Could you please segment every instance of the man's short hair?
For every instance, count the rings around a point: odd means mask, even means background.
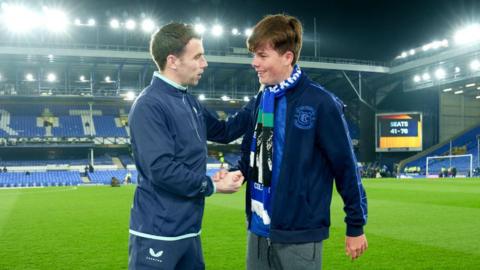
[[[150,53],[159,70],[164,70],[166,64],[166,60],[169,55],[181,56],[183,52],[186,45],[192,38],[201,39],[201,36],[195,32],[193,26],[181,23],[170,23],[161,28],[157,32],[152,35],[150,43]]]
[[[269,15],[265,17],[259,22],[255,26],[250,36],[247,40],[247,46],[250,52],[254,52],[259,48],[268,44],[270,44],[279,54],[283,54],[288,51],[290,51],[295,55],[291,65],[294,65],[298,60],[302,45],[302,26],[300,21],[295,17],[283,14],[277,14],[275,15]]]

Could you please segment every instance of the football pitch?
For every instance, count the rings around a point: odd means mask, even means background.
[[[369,218],[366,230],[370,249],[359,259],[352,262],[344,255],[344,216],[341,199],[335,191],[332,206],[332,223],[329,239],[324,242],[323,269],[480,269],[480,179],[427,180],[365,179],[364,184],[367,192],[369,207]],[[127,251],[129,212],[135,186],[123,186],[119,188],[98,186],[94,187],[62,187],[15,189],[0,189],[0,269],[127,269]],[[202,232],[202,241],[207,269],[245,269],[246,235],[244,213],[244,190],[232,195],[215,194],[207,200]]]

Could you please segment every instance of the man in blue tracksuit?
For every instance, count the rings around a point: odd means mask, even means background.
[[[271,15],[266,17],[257,24],[247,42],[248,49],[254,54],[252,65],[256,70],[261,84],[266,86],[258,95],[250,123],[242,144],[242,157],[239,166],[247,180],[246,207],[249,233],[247,259],[247,269],[253,270],[272,269],[321,269],[322,253],[322,241],[329,237],[330,215],[330,207],[334,182],[344,202],[346,215],[346,254],[353,259],[357,258],[367,249],[367,241],[363,231],[367,216],[367,207],[366,196],[359,174],[344,114],[344,105],[338,98],[308,78],[303,70],[296,65],[302,44],[302,27],[298,19],[285,15]]]
[[[150,52],[160,72],[155,72],[151,84],[142,91],[131,108],[129,120],[132,147],[135,163],[139,173],[138,182],[131,211],[129,249],[129,269],[143,270],[148,269],[205,269],[204,265],[200,237],[205,197],[217,192],[232,193],[240,188],[243,178],[240,172],[231,172],[221,179],[213,180],[206,175],[207,139],[215,142],[227,143],[243,135],[250,120],[252,101],[230,121],[219,121],[214,117],[191,95],[187,91],[187,86],[197,84],[204,70],[207,66],[201,39],[194,31],[192,26],[176,23],[171,23],[161,28],[152,38]]]

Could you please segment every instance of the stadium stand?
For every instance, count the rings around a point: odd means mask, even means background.
[[[405,172],[405,168],[420,168],[415,171],[421,176],[424,176],[426,172],[426,164],[428,156],[445,156],[450,155],[450,147],[452,147],[452,155],[466,155],[471,154],[473,158],[474,169],[478,163],[479,164],[477,137],[480,136],[480,126],[476,126],[476,127],[463,131],[447,140],[428,149],[412,157],[401,162],[399,168],[401,172]],[[440,171],[442,167],[449,168],[451,164],[451,159],[448,158],[444,159],[438,159],[429,164],[429,171]],[[454,162],[456,167],[464,168],[469,166],[469,159],[459,159]]]
[[[0,187],[35,187],[60,186],[67,186],[78,185],[82,183],[80,175],[78,172],[70,171],[54,171],[50,172],[10,172],[0,173]]]

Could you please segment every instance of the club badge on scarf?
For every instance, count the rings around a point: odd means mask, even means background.
[[[276,85],[265,87],[262,94],[257,117],[256,125],[252,140],[250,156],[250,170],[249,179],[262,184],[267,187],[271,186],[272,176],[273,152],[274,151],[273,147],[275,99],[282,97],[290,89],[294,88],[298,82],[302,72],[299,67],[295,65],[291,75],[284,81]]]

